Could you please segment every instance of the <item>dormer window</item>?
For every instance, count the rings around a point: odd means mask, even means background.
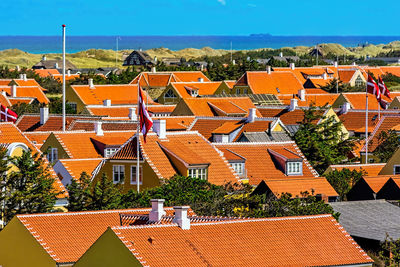
[[[188,171],[188,176],[194,178],[198,178],[203,180],[207,180],[207,176],[208,172],[207,167],[203,167],[205,168],[189,168]]]
[[[189,95],[193,97],[197,97],[198,95],[198,90],[197,88],[193,88],[191,87],[185,86],[185,88]]]
[[[245,173],[245,164],[244,162],[242,163],[230,163],[231,166],[234,170],[239,176],[243,176]]]
[[[167,100],[172,101],[176,99],[177,97],[173,91],[174,90],[169,89],[164,95],[164,99]]]
[[[290,176],[291,175],[302,175],[302,162],[293,162],[290,161],[286,162],[286,175]]]
[[[104,157],[109,157],[113,155],[118,149],[119,148],[107,148],[105,149],[104,150]]]

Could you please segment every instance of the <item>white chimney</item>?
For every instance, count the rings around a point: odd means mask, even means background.
[[[23,80],[26,81],[27,81],[27,74],[23,74]]]
[[[338,66],[338,62],[336,60],[334,63],[334,67],[337,68]]]
[[[249,110],[248,119],[247,117],[247,122],[254,122],[256,117],[257,117],[256,113],[257,109],[255,108],[250,108]]]
[[[69,70],[67,70],[67,75],[70,76],[71,76],[71,71]]]
[[[205,65],[201,64],[200,69],[202,71],[204,71],[204,66]]]
[[[137,120],[136,109],[137,108],[129,108],[129,119],[133,121],[136,121]]]
[[[95,122],[94,123],[94,130],[96,134],[96,135],[101,136],[105,135],[104,134],[102,128],[102,123],[101,121],[97,121]]]
[[[323,74],[323,78],[325,81],[328,77],[326,72],[324,72]]]
[[[153,131],[156,132],[160,139],[166,138],[166,120],[154,120],[153,123]]]
[[[154,62],[157,63],[158,59],[157,60],[157,56],[154,56]]]
[[[294,111],[298,106],[298,100],[294,98],[292,98],[290,102],[289,112],[290,111]]]
[[[187,212],[189,208],[189,206],[174,206],[175,214],[175,216],[173,220],[173,223],[177,223],[179,227],[180,227],[184,230],[189,230],[190,228],[190,220],[187,215]]]
[[[280,52],[279,55],[279,57],[283,57],[283,52]]]
[[[106,99],[104,100],[103,101],[103,106],[110,107],[111,105],[111,100],[110,99]]]
[[[204,78],[200,78],[202,77],[198,78],[198,82],[203,83],[204,82]]]
[[[290,65],[289,65],[291,70],[294,70],[295,68],[295,63],[290,63]]]
[[[150,202],[151,200],[152,209],[149,214],[149,221],[152,222],[157,222],[161,220],[162,216],[166,215],[166,213],[163,208],[163,205],[165,201],[164,199],[151,199]]]
[[[339,113],[344,114],[346,114],[351,108],[351,107],[350,103],[346,102],[342,105],[341,112]]]
[[[17,85],[13,84],[11,87],[11,96],[13,97],[17,97]]]
[[[4,91],[1,92],[3,96],[7,96],[7,93]]]
[[[93,81],[93,79],[91,78],[88,79],[89,88],[94,89],[95,87]]]
[[[234,60],[232,60],[232,65],[236,65],[236,61]]]
[[[42,61],[46,61],[47,60],[46,55],[43,55],[42,57]]]
[[[356,62],[352,62],[354,63],[351,65],[356,66],[357,65]]]
[[[48,107],[42,107],[44,108],[40,108],[40,124],[43,125],[46,123],[49,117],[49,111]]]
[[[298,94],[300,101],[304,101],[306,100],[305,97],[306,93],[305,89],[300,89],[299,91],[298,89]]]
[[[271,66],[268,65],[266,69],[267,73],[270,74],[271,74]]]
[[[151,70],[152,73],[156,73],[156,67],[152,67]]]
[[[20,71],[21,69],[19,65],[17,65],[16,68],[17,71]]]
[[[24,79],[24,75],[22,74],[20,74],[19,77],[19,79],[23,80]]]
[[[59,68],[58,62],[57,62],[54,64],[54,68],[57,69]]]

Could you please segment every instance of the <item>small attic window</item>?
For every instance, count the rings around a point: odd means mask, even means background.
[[[286,173],[288,176],[291,175],[302,175],[302,162],[292,162],[290,161],[286,163]]]
[[[377,119],[378,115],[374,115],[372,119],[372,121],[375,121]]]
[[[277,93],[280,93],[280,89],[277,87],[276,89]]]

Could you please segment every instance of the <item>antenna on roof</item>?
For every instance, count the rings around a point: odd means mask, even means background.
[[[231,48],[230,46],[230,61],[232,64],[233,58],[232,52],[233,54],[232,49],[232,40],[230,43]]]
[[[120,36],[119,35],[117,38],[116,36],[116,66],[115,66],[117,69],[118,65],[118,41],[121,40]]]

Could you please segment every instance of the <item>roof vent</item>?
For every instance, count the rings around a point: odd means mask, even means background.
[[[167,213],[164,210],[163,206],[165,201],[165,199],[151,199],[150,202],[151,200],[152,209],[149,214],[149,221],[152,222],[157,222],[161,220],[162,216],[163,216]]]
[[[338,62],[336,60],[334,63],[334,67],[337,68],[338,66]]]
[[[184,230],[189,230],[190,228],[190,220],[187,215],[187,212],[189,208],[189,206],[174,206],[175,214],[175,216],[173,220],[173,223],[177,223],[179,227],[180,227]]]

